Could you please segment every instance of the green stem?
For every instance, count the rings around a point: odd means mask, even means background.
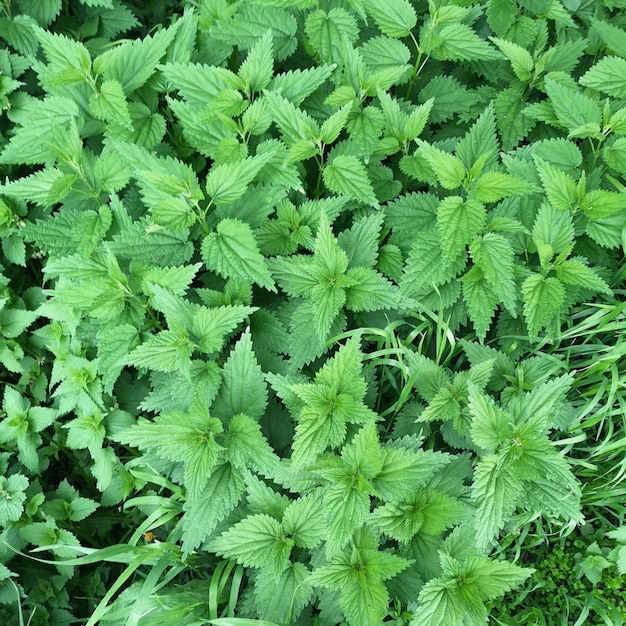
[[[417,54],[416,60],[414,64],[413,71],[410,79],[408,83],[404,98],[405,101],[409,99],[411,92],[413,86],[417,78],[421,72],[424,66],[428,59],[428,55],[422,61],[423,53],[419,44],[412,33],[409,33],[415,47]]]
[[[318,174],[316,184],[315,193],[315,197],[318,198],[320,197],[320,192],[322,180],[322,177],[324,166],[323,150],[318,158],[316,155],[315,159],[318,165]]]
[[[208,213],[210,209],[213,204],[213,200],[212,198],[207,206],[204,210],[200,209],[198,203],[195,203],[195,207],[198,208],[198,211],[194,211],[198,218],[198,223],[199,223],[204,235],[206,236],[210,234],[210,230],[207,224],[206,219]]]

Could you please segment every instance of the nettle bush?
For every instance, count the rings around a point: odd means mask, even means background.
[[[3,390],[0,430],[0,615],[3,623],[64,624],[76,619],[119,624],[244,624],[233,616],[277,623],[333,625],[482,625],[499,597],[519,587],[534,571],[498,557],[497,544],[540,518],[569,529],[583,522],[580,485],[561,449],[579,420],[568,401],[573,375],[561,358],[534,350],[537,341],[550,342],[577,303],[610,296],[621,276],[626,194],[626,21],[621,0],[490,0],[482,3],[396,0],[209,0],[147,3],[112,0],[4,0],[0,21],[2,129],[0,354]]]

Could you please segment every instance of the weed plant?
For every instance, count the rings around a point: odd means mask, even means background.
[[[1,0],[0,5],[0,385],[0,623],[9,625],[344,626],[620,625],[626,623],[626,431],[625,426],[626,296],[626,17],[624,0],[158,0]]]

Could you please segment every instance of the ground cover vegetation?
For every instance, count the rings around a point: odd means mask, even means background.
[[[0,271],[0,620],[1,624],[252,625],[442,626],[626,624],[626,445],[625,422],[626,320],[626,3],[622,0],[196,0],[2,0],[0,23]]]

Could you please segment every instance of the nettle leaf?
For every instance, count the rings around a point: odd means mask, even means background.
[[[490,284],[494,293],[509,311],[515,316],[516,308],[517,292],[513,275],[514,261],[514,254],[509,241],[506,237],[495,233],[487,233],[481,237],[474,239],[470,245],[470,253],[474,262],[481,270],[485,280]]]
[[[208,268],[227,278],[238,278],[255,283],[270,290],[275,292],[275,286],[266,261],[260,252],[253,231],[248,224],[235,219],[227,218],[220,221],[215,232],[211,233],[203,240],[201,248],[202,258]]]
[[[511,438],[513,431],[513,419],[499,408],[491,398],[477,389],[474,385],[470,385],[468,409],[472,417],[471,432],[472,440],[484,450],[493,452],[506,441]]]
[[[443,75],[433,77],[421,90],[417,97],[420,103],[426,103],[430,98],[434,100],[433,106],[430,116],[431,121],[435,123],[439,123],[447,120],[453,117],[455,113],[460,113],[476,103],[477,98],[473,92],[469,90],[456,79],[450,76]]]
[[[532,129],[534,125],[534,121],[523,114],[524,105],[523,92],[521,86],[513,86],[499,92],[494,101],[494,109],[496,116],[498,130],[502,143],[503,150],[509,150],[518,145],[521,140],[525,138]]]
[[[311,575],[310,582],[315,585],[341,590],[341,607],[350,626],[364,625],[371,626],[382,622],[389,599],[389,594],[382,581],[389,579],[408,567],[412,562],[393,554],[378,550],[376,540],[370,540],[368,545],[357,545],[339,552],[329,563],[318,568]]]
[[[457,276],[463,269],[466,263],[465,255],[459,255],[449,263],[443,259],[443,249],[441,245],[441,237],[434,227],[416,234],[406,264],[400,284],[403,293],[411,295],[427,292],[434,288],[445,284]]]
[[[581,77],[579,82],[583,85],[621,99],[626,98],[626,60],[615,56],[607,56],[602,59],[592,67]]]
[[[4,526],[9,522],[19,520],[24,509],[24,504],[27,496],[25,492],[29,484],[28,478],[21,474],[12,474],[10,477],[0,476],[0,523]]]
[[[398,290],[395,285],[376,270],[363,267],[355,267],[347,272],[346,276],[353,284],[347,287],[345,293],[346,297],[345,306],[349,311],[374,311],[394,308],[398,303]]]
[[[474,200],[466,200],[458,196],[450,196],[441,201],[437,210],[437,226],[441,239],[440,243],[442,251],[444,262],[448,263],[457,258],[459,254],[463,252],[472,239],[484,228],[486,221],[486,212],[483,204]]]
[[[270,30],[261,37],[250,50],[246,59],[241,65],[239,69],[238,76],[244,81],[247,93],[256,92],[260,91],[266,87],[272,78],[273,72],[273,42],[272,31]]]
[[[28,164],[45,163],[53,158],[53,147],[50,140],[56,127],[58,133],[68,128],[78,115],[78,107],[74,101],[64,97],[50,96],[42,100],[33,99],[20,108],[14,119],[17,125],[15,132],[4,146],[0,159],[0,163],[19,163]]]
[[[479,462],[475,469],[472,487],[472,495],[477,508],[473,518],[473,525],[475,529],[478,546],[487,546],[493,540],[517,505],[523,492],[524,484],[522,480],[516,476],[514,472],[504,464],[500,464],[498,455],[490,455]]]
[[[344,447],[341,454],[344,462],[353,469],[357,471],[360,475],[369,480],[379,474],[383,466],[383,454],[374,422],[369,422],[355,435],[348,445]]]
[[[241,471],[235,468],[229,463],[221,463],[216,466],[210,475],[203,491],[195,500],[186,500],[184,507],[185,513],[182,520],[183,540],[182,546],[184,551],[188,553],[197,548],[215,528],[218,523],[222,520],[236,507],[242,496],[245,488],[245,483]]]
[[[369,310],[388,307],[395,299],[395,287],[377,272],[368,268],[356,267],[348,270],[348,257],[336,240],[324,214],[320,220],[313,256],[297,256],[273,259],[271,265],[277,280],[283,289],[291,295],[306,297],[306,310],[312,313],[315,321],[315,329],[322,341],[326,338],[332,326],[340,315],[344,306],[352,307],[356,310]],[[363,300],[367,293],[372,295],[367,302]],[[348,294],[352,299],[348,303]]]
[[[573,174],[581,164],[583,159],[581,151],[573,141],[563,138],[555,138],[551,139],[545,139],[535,143],[535,149],[534,154],[538,157],[558,167],[567,173]]]
[[[211,35],[218,39],[247,50],[253,47],[257,40],[271,29],[274,41],[273,45],[277,61],[281,61],[292,55],[297,45],[296,34],[298,24],[293,14],[276,6],[265,6],[261,4],[248,4],[240,8],[227,19],[218,20],[210,31]]]
[[[460,23],[453,23],[441,27],[427,44],[425,50],[438,60],[495,60],[501,58],[499,52],[490,46],[484,39],[480,38],[470,26]]]
[[[513,70],[518,78],[522,81],[528,81],[531,79],[534,62],[531,54],[524,48],[510,41],[492,37],[491,40],[495,44],[511,63]],[[505,11],[511,7],[511,4],[500,2],[500,6]],[[500,20],[508,20],[503,15]],[[494,16],[494,11],[492,11],[490,16]],[[488,20],[490,14],[488,9]],[[490,3],[491,7],[495,3]]]
[[[342,107],[325,120],[321,126],[319,138],[324,144],[330,144],[334,142],[345,127],[349,116],[350,116],[352,107],[351,102]]]
[[[165,290],[177,296],[183,296],[187,291],[195,276],[201,267],[201,263],[194,263],[196,264],[179,266],[159,268],[154,267],[146,270],[140,271],[140,275],[142,279],[144,292],[150,295],[164,294]],[[136,275],[139,273],[132,272]]]
[[[286,533],[292,537],[296,546],[301,547],[313,548],[321,542],[326,535],[326,521],[322,511],[319,506],[319,501],[313,493],[291,502],[284,511],[283,518],[283,527]]]
[[[212,308],[202,307],[197,310],[193,316],[192,329],[194,339],[203,353],[210,354],[219,350],[223,347],[226,336],[254,312],[258,308],[241,305],[231,305]]]
[[[618,214],[621,208],[622,195],[601,189],[595,189],[586,193],[580,204],[587,217],[591,220],[608,217]],[[614,143],[612,147],[617,147]]]
[[[539,209],[532,230],[532,237],[538,251],[542,265],[546,265],[552,259],[554,255],[563,253],[570,249],[574,240],[574,229],[572,217],[569,211],[560,210],[552,205],[543,203]]]
[[[331,76],[334,69],[333,65],[318,65],[320,66],[303,69],[296,69],[283,73],[276,74],[271,81],[268,87],[269,91],[275,93],[279,94],[290,102],[297,106],[323,84]]]
[[[382,211],[363,218],[355,222],[351,228],[343,231],[337,236],[337,242],[346,253],[348,257],[348,267],[360,266],[373,268],[376,263],[378,255],[378,250],[380,233],[383,225],[384,216]]]
[[[159,66],[163,76],[167,82],[168,88],[176,89],[187,103],[202,108],[215,99],[220,93],[229,89],[238,89],[241,85],[241,80],[235,74],[224,68],[195,63],[174,63],[170,62]]]
[[[536,423],[543,423],[545,428],[542,434],[547,434],[549,430],[557,426],[560,422],[560,412],[566,401],[566,395],[569,391],[572,384],[572,374],[565,374],[536,387],[529,393],[512,398],[505,407],[515,418],[516,424],[521,424],[532,419]]]
[[[225,164],[212,167],[207,177],[206,188],[208,194],[217,206],[234,202],[243,196],[249,185],[261,170],[271,159],[273,154],[270,153],[247,158],[232,164]]]
[[[456,157],[425,142],[418,139],[419,153],[423,155],[435,173],[440,184],[446,189],[452,190],[461,186],[467,173],[466,169],[462,161]]]
[[[435,473],[449,462],[449,456],[438,452],[426,451],[421,451],[416,452],[399,447],[384,447],[381,469],[373,479],[372,484],[378,497],[386,501],[400,502],[414,492],[416,486],[425,484]]]
[[[339,155],[333,158],[331,162],[327,164],[323,171],[323,179],[326,186],[329,190],[339,194],[343,194],[356,199],[373,206],[377,206],[378,202],[371,183],[368,177],[365,167],[357,157],[348,155]]]
[[[27,57],[35,57],[37,51],[38,45],[37,37],[33,31],[37,24],[34,19],[27,15],[16,15],[10,18],[1,18],[0,25],[0,31],[4,40],[19,53]]]
[[[96,7],[113,8],[113,4],[112,0],[78,0],[84,5],[92,7]]]
[[[384,115],[378,107],[371,106],[367,106],[352,116],[348,122],[347,127],[350,137],[361,147],[365,153],[371,153],[376,145],[384,127]]]
[[[600,105],[595,101],[581,94],[576,90],[563,85],[549,79],[544,81],[546,91],[559,122],[568,129],[570,135],[579,137],[592,136],[600,132],[602,120],[602,111]]]
[[[229,424],[225,438],[227,451],[226,456],[233,466],[240,469],[251,468],[266,476],[271,477],[275,476],[278,472],[279,459],[261,432],[261,428],[258,422],[245,414],[240,414],[232,417]]]
[[[556,276],[564,285],[575,285],[595,291],[611,294],[611,290],[604,280],[592,269],[587,266],[586,259],[580,258],[571,258],[556,265]]]
[[[42,442],[42,437],[38,434],[52,424],[56,420],[57,410],[44,407],[30,406],[30,401],[22,397],[18,391],[6,385],[4,394],[3,409],[6,416],[0,422],[0,442],[4,444],[12,443],[17,446],[20,462],[34,474],[40,474],[40,462],[37,451]]]
[[[281,95],[267,90],[264,90],[264,96],[268,103],[273,119],[281,133],[284,140],[292,149],[301,142],[305,141],[311,142],[314,148],[320,132],[318,123],[307,113]],[[309,156],[313,156],[314,152]]]
[[[3,337],[8,339],[17,338],[34,322],[37,317],[35,312],[21,309],[4,307],[4,302],[0,299],[0,331]]]
[[[98,336],[98,346],[97,350],[98,360],[98,368],[101,374],[104,391],[111,394],[114,385],[121,373],[124,366],[124,362],[125,358],[131,349],[135,348],[139,340],[137,329],[132,324],[121,324],[103,329]]]
[[[536,190],[536,188],[533,184],[502,172],[486,172],[480,176],[474,184],[472,191],[473,197],[480,202],[491,203],[496,202],[506,197],[521,196],[528,194]]]
[[[222,370],[222,383],[218,394],[212,406],[212,412],[215,416],[226,420],[235,415],[242,413],[256,419],[260,418],[265,411],[267,403],[267,389],[263,373],[258,363],[252,347],[251,333],[247,329],[231,352]]]
[[[485,338],[498,304],[499,300],[498,296],[494,293],[492,283],[488,281],[482,269],[478,265],[474,265],[462,278],[462,285],[463,295],[467,308],[469,316],[474,326],[477,336],[481,341]]]
[[[310,13],[307,17],[305,23],[305,31],[308,41],[323,63],[339,63],[342,58],[342,43],[344,39],[350,43],[356,42],[359,32],[358,26],[354,16],[341,7],[333,7],[327,12],[319,9]]]
[[[327,338],[334,323],[337,319],[346,303],[346,291],[339,284],[337,288],[331,288],[321,287],[314,290],[312,294],[312,298],[308,300],[308,311],[316,321],[315,329],[319,338],[323,340]]]
[[[535,570],[520,567],[509,563],[496,561],[485,557],[472,555],[461,561],[454,558],[440,551],[440,560],[442,568],[442,575],[429,581],[422,587],[419,596],[418,618],[414,617],[410,626],[450,626],[461,623],[471,626],[477,626],[487,623],[488,613],[484,603],[502,595],[524,582]]]
[[[308,257],[293,256],[285,258],[279,256],[271,260],[270,265],[272,272],[282,289],[291,296],[306,296],[318,282],[312,272],[314,265],[314,260]]]
[[[199,499],[208,482],[211,471],[215,465],[221,448],[215,440],[215,434],[221,431],[221,421],[201,413],[176,411],[156,417],[153,423],[144,420],[116,435],[115,439],[119,441],[153,453],[172,462],[181,462],[185,465],[184,480],[190,502],[195,502]]]
[[[124,363],[140,368],[145,368],[163,372],[180,371],[189,374],[190,358],[194,348],[187,332],[181,328],[159,332],[138,346],[124,359]]]
[[[355,583],[350,583],[343,589],[341,605],[343,611],[350,626],[355,626],[359,625],[368,626],[373,626],[376,624],[380,624],[388,610],[389,598],[389,594],[384,584],[378,581],[374,581],[366,585]]]
[[[420,508],[410,503],[399,505],[392,502],[376,508],[372,513],[371,518],[375,525],[387,536],[395,539],[401,543],[407,544],[418,533],[422,526],[424,521],[424,516]]]
[[[251,513],[266,513],[278,519],[282,519],[284,513],[290,502],[287,496],[276,491],[254,473],[250,472],[245,472],[246,492],[246,502]]]
[[[553,320],[561,311],[565,298],[565,289],[563,284],[557,277],[547,277],[533,272],[523,283],[521,289],[524,305],[524,315],[526,319],[530,335],[535,336]]]
[[[103,416],[98,412],[93,415],[86,415],[76,418],[63,427],[68,428],[67,439],[67,445],[72,449],[82,449],[87,448],[94,457],[101,451],[106,433]]]
[[[169,46],[174,39],[181,22],[179,21],[171,27],[161,30],[152,36],[147,36],[142,40],[128,41],[121,44],[97,57],[93,62],[93,70],[96,75],[103,75],[106,79],[116,81],[121,84],[125,94],[129,95],[144,85],[155,72],[158,65],[165,55]]]
[[[474,582],[472,591],[480,595],[482,600],[492,600],[503,595],[507,592],[521,584],[535,571],[530,568],[523,568],[508,562],[491,559],[481,556],[471,556],[464,563],[467,574]]]
[[[127,101],[121,83],[115,80],[107,80],[102,83],[97,93],[93,94],[89,101],[89,109],[91,114],[98,119],[105,121],[113,125],[118,125],[132,129],[133,127]]]
[[[300,466],[314,462],[319,454],[329,446],[337,448],[344,442],[347,432],[346,423],[359,424],[376,418],[376,414],[367,407],[363,402],[366,391],[366,386],[361,374],[362,368],[362,357],[356,341],[350,341],[339,349],[335,356],[328,360],[316,375],[314,383],[289,385],[289,389],[297,395],[303,402],[298,413],[298,422],[293,441],[293,453],[292,458],[294,465]]]
[[[286,537],[279,522],[268,515],[258,514],[246,518],[232,527],[210,543],[211,550],[220,555],[234,559],[243,565],[250,567],[260,567],[269,566],[273,572],[279,573],[286,569],[289,564],[289,555],[294,541]]]
[[[44,71],[40,73],[44,82],[48,84],[64,85],[84,81],[90,73],[91,67],[91,57],[87,48],[80,42],[59,34],[54,34],[35,26],[34,31],[48,60],[48,64]]]
[[[360,53],[367,66],[373,73],[402,70],[408,75],[411,70],[410,62],[411,51],[402,41],[382,35],[371,38],[360,47]]]
[[[488,168],[494,166],[497,162],[499,151],[499,146],[496,133],[496,122],[494,106],[491,103],[480,116],[470,129],[456,146],[456,155],[464,164],[467,169],[472,171],[480,166],[480,169]]]
[[[566,211],[572,209],[578,201],[578,193],[576,183],[573,179],[560,169],[535,156],[535,163],[548,200],[552,206],[559,210]]]
[[[340,484],[326,488],[323,500],[323,510],[326,516],[327,532],[327,544],[331,552],[344,547],[353,533],[365,523],[370,511],[370,494],[358,484],[350,488]]]
[[[33,18],[42,26],[48,26],[60,14],[62,7],[62,0],[20,0],[19,4],[21,12]]]
[[[313,589],[309,581],[309,572],[303,563],[290,563],[278,578],[274,575],[271,567],[263,568],[255,580],[254,593],[258,613],[262,619],[271,621],[275,623],[285,623],[294,621],[309,603],[312,597]]]
[[[150,303],[154,309],[164,314],[168,326],[172,328],[183,328],[186,332],[190,332],[192,327],[194,310],[192,306],[180,296],[171,292],[171,291],[151,282],[147,282],[143,290],[150,296]]]
[[[626,31],[613,24],[591,17],[590,20],[593,26],[593,31],[596,31],[611,50],[616,54],[623,58],[626,58]]]
[[[417,23],[417,16],[414,7],[406,0],[391,0],[383,5],[372,0],[366,0],[364,3],[366,11],[374,20],[376,24],[382,32],[390,37],[403,37],[408,36],[415,27]]]

